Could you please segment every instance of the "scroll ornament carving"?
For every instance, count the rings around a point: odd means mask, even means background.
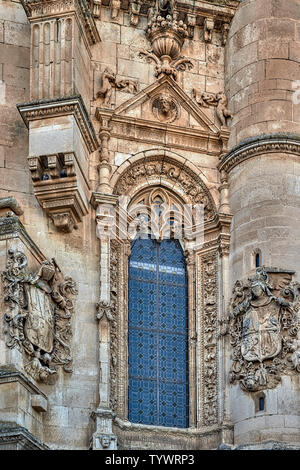
[[[22,252],[17,250],[8,250],[7,270],[2,275],[5,296],[4,301],[6,307],[4,318],[7,328],[7,347],[12,348],[17,347],[26,354],[29,359],[24,367],[27,373],[36,380],[46,382],[49,376],[57,373],[58,366],[62,366],[64,371],[71,372],[72,357],[70,343],[72,335],[71,321],[74,311],[73,296],[77,294],[75,282],[69,277],[64,277],[54,259],[44,261],[36,273],[28,272],[26,268],[28,263],[26,255]]]
[[[278,291],[278,286],[270,284],[269,277],[265,268],[258,268],[255,276],[249,278],[249,283],[236,282],[230,304],[230,315],[228,321],[228,332],[233,350],[233,361],[230,373],[230,383],[239,383],[242,389],[249,392],[275,388],[281,380],[281,376],[300,373],[300,345],[299,328],[300,324],[299,315],[300,306],[299,297],[299,284],[288,280]]]
[[[206,221],[213,218],[215,213],[213,205],[208,192],[204,188],[200,178],[196,178],[189,173],[186,169],[177,167],[173,162],[165,160],[161,163],[156,159],[133,165],[122,175],[118,182],[114,192],[118,194],[129,194],[131,188],[136,188],[141,182],[159,178],[168,182],[172,183],[172,187],[175,184],[183,191],[187,199],[187,203],[194,204],[200,203],[204,205],[204,217]]]
[[[104,107],[111,107],[111,99],[113,88],[125,91],[129,93],[134,94],[138,92],[138,82],[133,80],[127,79],[118,79],[115,73],[111,69],[107,67],[102,74],[101,79],[101,87],[97,94],[97,98],[102,98],[102,103]]]
[[[104,318],[106,318],[109,322],[113,321],[113,317],[111,313],[112,307],[110,303],[103,301],[102,301],[97,304],[97,311],[96,318],[100,321]]]
[[[228,109],[228,101],[226,96],[224,92],[219,92],[215,94],[196,90],[197,89],[193,89],[192,95],[196,102],[202,107],[208,108],[210,106],[216,106],[216,113],[221,125],[225,127],[228,119],[232,119],[233,117],[232,113]]]
[[[202,263],[202,270],[203,302],[202,308],[203,310],[203,341],[204,350],[203,354],[204,363],[203,414],[203,418],[205,425],[211,425],[216,423],[218,418],[217,378],[217,338],[216,334],[217,328],[217,280],[216,251],[203,256]]]

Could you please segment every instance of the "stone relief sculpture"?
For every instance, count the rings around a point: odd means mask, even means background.
[[[138,92],[138,82],[133,80],[127,79],[118,79],[115,73],[111,69],[107,67],[102,74],[101,79],[101,87],[96,96],[102,99],[102,105],[105,107],[111,107],[111,100],[112,92],[114,88],[128,92],[133,94]]]
[[[299,309],[299,284],[288,281],[284,287],[275,293],[274,285],[270,284],[268,275],[265,268],[258,268],[255,276],[251,277],[246,285],[237,280],[233,290],[233,296],[230,303],[230,312],[228,332],[233,350],[233,362],[230,373],[230,383],[239,383],[245,391],[257,391],[269,388],[274,388],[281,380],[282,375],[300,372]]]
[[[150,42],[152,47],[150,50],[140,52],[140,57],[145,57],[148,62],[154,62],[156,66],[155,76],[159,78],[165,75],[169,76],[176,80],[178,74],[178,70],[184,71],[193,67],[193,65],[190,60],[179,56],[186,37],[188,37],[188,26],[181,20],[178,21],[173,14],[174,2],[168,1],[159,1],[157,7],[156,11],[148,23],[146,32],[146,36]]]
[[[179,108],[174,99],[168,93],[164,93],[154,98],[152,105],[152,112],[156,119],[162,122],[166,123],[170,123],[176,120],[178,116],[179,112]]]
[[[4,301],[6,307],[4,318],[7,325],[7,347],[12,348],[17,347],[26,354],[26,358],[29,358],[24,367],[27,373],[38,381],[47,381],[49,376],[57,373],[57,366],[62,366],[66,372],[72,372],[71,366],[72,360],[70,341],[72,335],[71,320],[74,309],[72,297],[77,294],[76,285],[72,279],[63,275],[54,259],[44,261],[36,273],[28,272],[26,269],[28,264],[26,255],[22,252],[17,250],[8,250],[7,270],[2,273],[5,294]]]
[[[222,126],[222,127],[227,125],[227,119],[233,118],[232,113],[228,109],[228,102],[225,93],[220,91],[216,94],[204,92],[193,89],[192,95],[196,102],[202,107],[208,108],[210,106],[214,106],[217,108],[216,111],[217,116]]]

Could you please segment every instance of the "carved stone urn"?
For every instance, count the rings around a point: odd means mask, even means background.
[[[169,14],[165,17],[158,13],[150,20],[146,31],[146,35],[152,46],[152,53],[160,60],[160,65],[157,69],[157,76],[162,74],[169,75],[173,75],[176,79],[176,68],[179,56],[185,39],[188,35],[187,30],[187,26],[182,20],[178,21],[176,20]]]

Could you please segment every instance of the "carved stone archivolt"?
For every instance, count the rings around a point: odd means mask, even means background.
[[[143,160],[132,164],[119,178],[114,189],[115,194],[131,196],[140,186],[153,184],[157,185],[158,180],[162,185],[164,184],[168,187],[173,189],[183,197],[186,204],[195,204],[199,203],[204,205],[204,219],[208,220],[214,217],[216,211],[213,200],[208,190],[199,176],[195,175],[188,167],[183,164],[179,164],[170,158],[164,157],[148,157]]]
[[[300,285],[283,276],[279,283],[277,279],[271,280],[266,268],[258,268],[255,275],[249,278],[247,284],[237,280],[233,290],[233,295],[231,299],[227,333],[230,337],[230,342],[233,349],[232,354],[232,364],[230,374],[230,383],[239,383],[242,389],[249,392],[255,392],[261,390],[275,388],[281,381],[282,375],[292,375],[300,372],[300,338],[299,334],[300,324],[299,313],[300,309],[299,292]]]
[[[71,321],[74,311],[73,298],[77,293],[75,282],[69,277],[65,277],[57,265],[54,259],[44,261],[36,273],[27,271],[27,256],[20,250],[8,250],[8,256],[7,269],[2,274],[5,295],[4,299],[5,311],[4,319],[7,327],[7,339],[6,343],[9,348],[17,347],[24,353],[26,360],[24,367],[26,372],[36,380],[46,382],[50,376],[58,373],[58,366],[62,366],[65,372],[72,372],[72,356],[70,343],[72,335]]]

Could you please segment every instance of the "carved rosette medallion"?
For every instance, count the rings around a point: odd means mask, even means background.
[[[173,97],[166,93],[164,93],[157,96],[153,98],[152,105],[152,112],[155,118],[159,121],[165,123],[171,123],[178,119],[179,115],[179,107]]]
[[[228,333],[233,350],[230,377],[230,383],[240,383],[243,390],[250,392],[274,388],[281,380],[281,375],[289,375],[300,371],[300,347],[299,328],[300,324],[299,315],[300,304],[299,299],[299,284],[287,279],[280,283],[276,282],[271,282],[265,268],[258,268],[255,275],[249,278],[248,283],[236,282],[230,304],[230,312]]]
[[[70,340],[72,336],[71,321],[74,310],[72,297],[78,293],[74,282],[71,278],[63,276],[54,259],[44,261],[36,273],[28,272],[26,268],[28,263],[26,256],[23,252],[16,250],[8,250],[7,270],[2,275],[5,297],[4,296],[5,312],[4,319],[7,325],[7,346],[11,348],[18,347],[26,356],[28,360],[24,365],[25,371],[36,380],[46,382],[50,375],[57,374],[58,366],[62,366],[64,371],[71,372],[72,357],[70,345]]]
[[[218,358],[217,340],[218,320],[218,304],[217,271],[217,251],[211,251],[198,257],[198,270],[199,276],[197,284],[197,295],[199,300],[198,311],[198,317],[200,332],[199,352],[201,372],[201,381],[199,395],[201,404],[200,413],[201,424],[205,426],[210,426],[218,423]]]

